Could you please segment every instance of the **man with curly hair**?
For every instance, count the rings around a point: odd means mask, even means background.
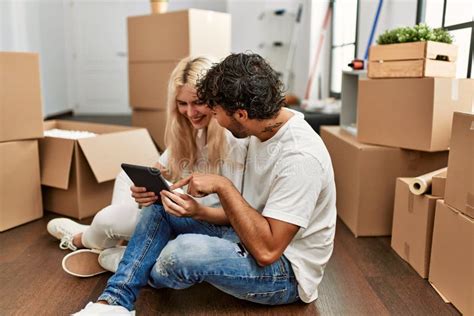
[[[109,282],[105,292],[108,300],[98,301],[117,313],[130,311],[140,288],[147,283],[156,288],[185,289],[197,283],[206,282],[233,296],[258,303],[272,305],[287,304],[301,300],[308,303],[318,298],[318,287],[322,279],[325,267],[332,253],[336,224],[335,189],[332,165],[329,155],[321,139],[304,120],[302,115],[284,108],[283,87],[276,73],[260,55],[243,53],[231,55],[212,67],[197,85],[198,100],[210,106],[217,122],[238,138],[249,138],[241,193],[227,178],[213,174],[194,174],[176,183],[172,188],[187,186],[188,194],[195,197],[216,193],[219,197],[229,225],[211,227],[205,223],[208,230],[192,231],[180,234],[163,248],[160,242],[160,230],[167,229],[170,213],[186,219],[188,204],[181,194],[162,191],[161,196],[165,212],[154,212],[152,206],[145,209],[127,250],[129,265],[120,264],[117,273],[124,275],[121,282]],[[130,249],[132,243],[136,249]]]

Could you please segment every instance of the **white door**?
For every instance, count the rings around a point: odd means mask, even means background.
[[[70,56],[72,91],[72,98],[74,102],[74,112],[78,114],[111,114],[130,113],[128,91],[127,25],[126,21],[128,16],[150,14],[149,0],[120,1],[102,0],[97,1],[77,0],[72,0],[67,7],[66,18],[71,20],[69,33],[71,37],[67,45]]]

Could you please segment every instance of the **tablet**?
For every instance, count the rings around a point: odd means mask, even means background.
[[[163,178],[159,169],[155,168],[122,163],[121,166],[122,168],[130,178],[136,187],[145,187],[148,192],[153,192],[159,197],[162,190],[172,191],[164,178]],[[161,203],[159,198],[157,202]]]

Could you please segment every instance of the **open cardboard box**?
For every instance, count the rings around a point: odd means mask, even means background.
[[[428,278],[432,237],[435,211],[437,197],[430,195],[415,195],[409,191],[410,178],[398,178],[396,183],[392,233],[391,246],[399,256],[409,263],[422,278]]]
[[[403,148],[430,152],[447,150],[450,143],[452,120],[454,111],[471,112],[474,95],[474,79],[423,78],[421,79],[359,79],[359,89],[357,107],[357,136],[359,141],[365,143]]]
[[[0,142],[0,232],[42,217],[43,213],[41,194],[40,175],[38,144],[38,140],[23,140],[25,141]]]
[[[321,128],[321,136],[330,154],[334,170],[337,194],[337,199],[336,203],[338,215],[342,220],[356,236],[386,236],[392,233],[392,225],[396,177],[412,177],[439,169],[446,166],[448,157],[448,151],[431,153],[365,144],[358,142],[354,136],[346,132],[339,127],[325,126]]]
[[[81,139],[77,140],[52,137],[46,137],[40,140],[41,183],[43,187],[44,209],[79,219],[93,215],[102,208],[111,202],[114,180],[120,171],[121,163],[127,163],[148,166],[152,166],[159,159],[159,154],[146,129],[121,126],[56,120],[43,122],[45,130],[54,129],[87,131],[99,134],[95,137]]]

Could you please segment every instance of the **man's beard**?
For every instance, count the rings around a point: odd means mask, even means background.
[[[231,117],[231,123],[229,127],[227,128],[232,134],[235,138],[245,138],[249,136],[248,130],[243,126],[233,117]]]

